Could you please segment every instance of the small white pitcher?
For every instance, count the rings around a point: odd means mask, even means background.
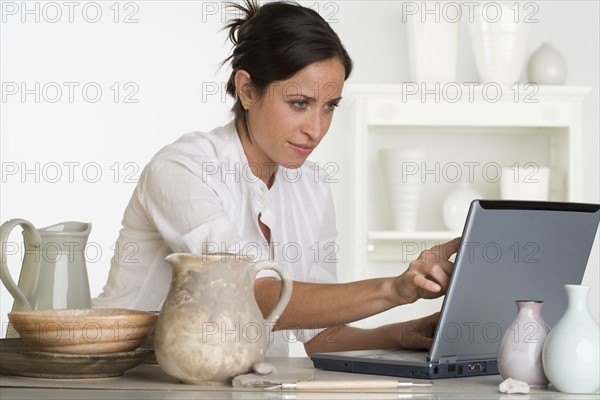
[[[91,299],[84,251],[91,228],[91,224],[79,222],[63,222],[45,228],[37,229],[28,221],[21,219],[14,219],[6,222],[0,227],[0,236],[2,248],[2,259],[0,265],[0,280],[14,298],[13,311],[23,311],[49,309],[80,308],[91,308]],[[17,226],[23,227],[24,247],[23,261],[18,286],[11,277],[7,263],[8,257],[22,248],[19,243],[12,243],[8,241],[10,233]],[[6,337],[18,337],[17,333],[9,327]]]

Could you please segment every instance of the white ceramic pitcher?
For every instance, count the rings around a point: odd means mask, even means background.
[[[45,228],[37,229],[30,222],[23,219],[14,219],[6,222],[0,227],[0,236],[2,247],[2,256],[0,274],[1,281],[14,298],[13,311],[23,311],[47,309],[82,308],[91,308],[91,299],[84,251],[92,224],[72,221],[59,223]],[[10,275],[7,260],[11,254],[19,253],[18,249],[24,249],[23,260],[18,286]],[[8,241],[10,233],[17,226],[23,227],[24,246]],[[14,330],[9,329],[7,333],[8,338],[18,336]]]

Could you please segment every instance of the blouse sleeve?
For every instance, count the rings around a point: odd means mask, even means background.
[[[215,190],[209,183],[202,173],[187,165],[185,160],[163,160],[159,159],[152,162],[148,165],[139,195],[141,204],[164,240],[173,252],[184,252],[199,253],[204,252],[206,245],[212,240],[217,240],[227,243],[234,243],[240,240],[236,230],[224,210],[222,200]]]

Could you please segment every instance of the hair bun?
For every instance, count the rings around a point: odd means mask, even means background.
[[[234,46],[235,45],[244,40],[245,35],[245,24],[249,21],[258,13],[260,6],[256,0],[245,0],[244,3],[234,3],[232,2],[226,3],[225,7],[237,10],[240,15],[236,18],[230,19],[223,29],[229,30],[228,38]]]

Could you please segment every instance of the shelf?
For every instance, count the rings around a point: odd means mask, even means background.
[[[423,251],[439,243],[445,243],[463,234],[447,230],[443,215],[443,206],[446,198],[465,182],[482,198],[497,199],[502,197],[501,168],[531,165],[548,168],[550,175],[548,198],[553,201],[581,201],[583,182],[581,126],[582,102],[591,89],[580,87],[552,87],[512,86],[502,89],[502,97],[495,102],[476,92],[474,96],[462,96],[458,102],[449,101],[449,96],[441,96],[439,101],[428,93],[426,98],[405,91],[414,87],[387,85],[349,85],[345,88],[346,110],[339,129],[342,134],[354,133],[354,152],[348,159],[354,184],[351,196],[354,200],[350,205],[352,214],[353,252],[351,256],[357,278],[370,278],[389,273],[388,268],[410,263]],[[407,232],[394,231],[389,185],[398,183],[386,179],[387,170],[419,179],[422,191],[418,208],[410,208],[416,218],[416,230]],[[426,150],[428,156],[405,164],[412,169],[403,170],[404,166],[384,169],[380,154],[385,149]]]

